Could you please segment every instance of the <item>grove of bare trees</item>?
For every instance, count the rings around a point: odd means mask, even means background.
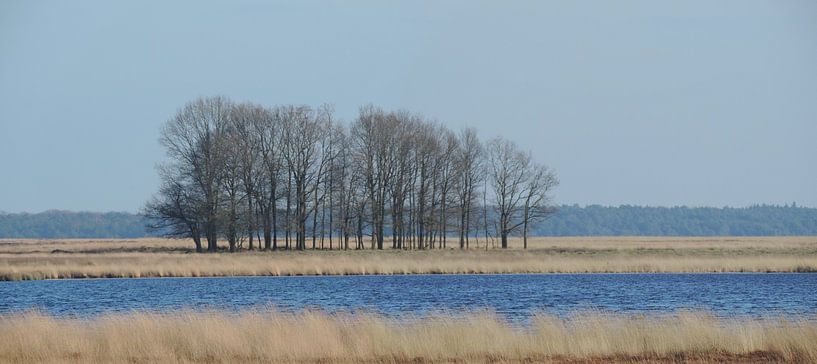
[[[218,243],[226,241],[231,252],[243,249],[383,249],[389,239],[392,249],[443,249],[456,246],[464,250],[481,243],[486,249],[497,240],[501,248],[508,248],[508,236],[522,236],[525,249],[530,228],[556,211],[550,197],[558,182],[554,172],[507,139],[495,138],[483,143],[471,127],[457,132],[412,112],[388,111],[372,105],[361,106],[358,116],[350,125],[336,120],[332,106],[285,105],[269,107],[248,103],[235,103],[223,97],[200,98],[185,105],[161,128],[160,141],[169,159],[158,168],[161,184],[158,193],[145,205],[144,214],[152,221],[150,228],[174,237],[192,238],[197,252],[219,250]]]

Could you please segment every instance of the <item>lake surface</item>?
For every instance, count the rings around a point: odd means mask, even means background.
[[[35,308],[58,316],[94,316],[102,313],[138,310],[207,309],[239,309],[273,307],[285,311],[319,308],[329,312],[364,310],[395,316],[471,310],[488,308],[512,321],[523,321],[536,311],[562,315],[583,310],[594,309],[624,313],[670,312],[689,309],[708,310],[720,316],[817,316],[817,274],[553,274],[549,275],[428,275],[372,276],[272,277],[120,279],[107,279],[0,282],[0,314]]]

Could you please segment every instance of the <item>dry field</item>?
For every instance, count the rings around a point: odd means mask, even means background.
[[[7,363],[154,363],[448,363],[481,362],[504,363],[533,362],[574,363],[668,363],[683,362],[704,363],[817,362],[817,325],[816,321],[775,319],[761,320],[715,318],[704,313],[686,312],[663,316],[624,316],[592,312],[561,318],[545,315],[536,316],[528,327],[511,326],[490,313],[478,312],[454,316],[434,316],[397,320],[364,313],[331,315],[320,312],[287,313],[252,311],[234,314],[215,312],[189,312],[113,314],[90,319],[57,319],[36,313],[0,316],[0,362]]]
[[[367,250],[333,251],[323,250],[299,252],[288,251],[199,254],[192,253],[192,243],[185,240],[153,239],[111,240],[0,240],[0,280],[77,278],[308,275],[406,274],[527,273],[678,272],[817,272],[817,237],[717,237],[695,238],[651,237],[536,238],[529,241],[529,250],[521,250],[521,240],[513,240],[509,250],[475,248],[465,251],[457,249],[421,251]]]

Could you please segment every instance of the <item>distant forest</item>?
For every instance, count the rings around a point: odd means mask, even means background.
[[[817,235],[817,208],[799,207],[793,204],[788,206],[758,205],[745,208],[679,207],[650,207],[623,205],[616,207],[593,205],[584,207],[562,205],[554,216],[538,225],[534,231],[536,236],[742,236]]]
[[[745,208],[677,207],[662,207],[624,206],[612,207],[593,205],[582,207],[575,205],[562,205],[554,215],[532,229],[533,235],[540,236],[762,236],[785,235],[817,235],[817,208],[809,208],[792,205],[785,206],[759,205]],[[148,232],[145,228],[147,221],[142,215],[122,212],[95,213],[52,210],[40,213],[0,213],[0,238],[132,238],[162,235],[156,232]]]
[[[62,238],[133,238],[151,236],[146,230],[147,221],[142,215],[124,212],[108,212],[104,213],[92,212],[77,212],[57,210],[50,210],[39,213],[0,213],[0,238],[39,238],[43,239]]]

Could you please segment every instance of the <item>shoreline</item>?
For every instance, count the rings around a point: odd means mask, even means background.
[[[721,271],[706,272],[702,271],[686,272],[681,271],[675,272],[556,272],[504,273],[391,273],[373,274],[369,273],[363,274],[303,274],[281,275],[232,275],[168,276],[112,277],[72,277],[10,280],[0,276],[0,283],[5,282],[57,281],[65,281],[74,280],[78,281],[101,280],[147,280],[154,279],[158,280],[167,279],[222,279],[245,278],[330,278],[357,277],[415,276],[544,276],[577,275],[589,276],[596,275],[792,275],[817,274],[817,270],[811,271]]]

